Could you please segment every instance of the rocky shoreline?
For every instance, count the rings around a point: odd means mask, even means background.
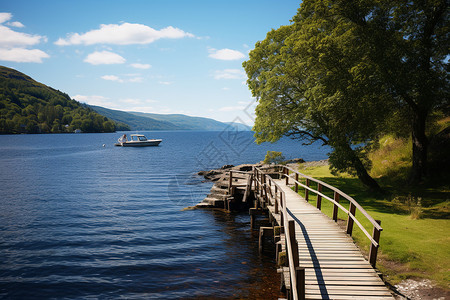
[[[275,165],[270,164],[266,164],[262,161],[254,164],[243,164],[235,166],[233,165],[225,165],[218,169],[214,169],[206,171],[201,171],[196,174],[205,178],[205,182],[215,182],[209,193],[202,201],[193,207],[186,208],[188,209],[205,208],[211,208],[224,209],[229,208],[230,198],[228,186],[229,184],[229,177],[230,171],[235,171],[235,174],[241,174],[241,178],[243,172],[248,172],[252,171],[254,167],[269,169]],[[328,160],[305,162],[302,158],[297,158],[285,162],[286,165],[294,169],[313,167],[328,165]],[[235,176],[234,174],[233,178],[236,182]]]
[[[218,169],[214,169],[206,171],[201,171],[196,174],[203,176],[205,180],[214,182],[220,180],[227,172],[232,171],[251,171],[253,167],[268,167],[271,165],[266,164],[262,161],[254,164],[243,164],[235,166],[233,165],[225,165]],[[297,170],[300,164],[303,167],[313,167],[325,165],[328,165],[328,160],[313,161],[307,162],[300,158],[296,158],[288,161],[286,161],[286,165]]]

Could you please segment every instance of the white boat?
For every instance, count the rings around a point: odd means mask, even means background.
[[[136,147],[153,146],[157,146],[163,141],[160,139],[147,139],[144,135],[140,134],[134,134],[130,135],[130,140],[127,139],[125,135],[118,139],[118,143],[115,144],[115,146],[130,147]]]

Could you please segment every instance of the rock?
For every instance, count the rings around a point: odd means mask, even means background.
[[[293,159],[286,161],[286,163],[304,163],[305,161],[304,159],[300,158],[297,158]]]
[[[243,165],[239,165],[238,168],[239,171],[251,171],[254,165],[252,164],[245,164]]]
[[[234,165],[228,164],[230,165],[225,165],[221,167],[221,170],[229,169],[234,167]]]

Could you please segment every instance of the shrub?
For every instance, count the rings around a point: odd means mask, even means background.
[[[272,163],[277,164],[281,164],[284,162],[285,158],[282,154],[282,152],[272,151],[267,151],[267,153],[263,162],[266,164],[270,164]]]

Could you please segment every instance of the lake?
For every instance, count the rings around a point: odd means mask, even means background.
[[[254,163],[263,160],[267,150],[282,151],[286,159],[301,158],[308,160],[325,159],[328,149],[316,145],[304,146],[298,141],[284,139],[274,144],[255,145],[251,132],[210,132],[173,131],[169,132],[142,132],[149,138],[160,138],[164,140],[158,147],[126,148],[112,146],[122,133],[95,134],[4,135],[0,137],[0,298],[9,299],[155,299],[261,298],[278,298],[279,279],[272,254],[259,255],[257,251],[257,232],[249,229],[250,219],[247,213],[227,214],[219,211],[199,210],[182,211],[185,207],[195,205],[207,195],[213,184],[196,175],[198,171],[216,168],[226,164]]]

